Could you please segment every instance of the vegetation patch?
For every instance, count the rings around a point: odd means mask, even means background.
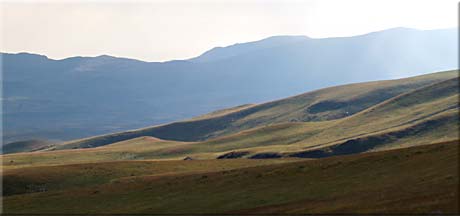
[[[269,152],[265,153],[258,153],[248,158],[253,159],[264,159],[281,158],[282,156],[282,155],[278,153],[274,152]]]
[[[217,157],[217,159],[233,159],[240,158],[246,155],[250,154],[250,152],[246,151],[242,151],[238,152],[232,151],[234,152],[229,152],[224,154]]]

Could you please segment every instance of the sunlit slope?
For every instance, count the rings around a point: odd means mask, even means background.
[[[252,128],[280,123],[299,122],[318,122],[345,118],[398,95],[441,81],[453,78],[458,76],[458,71],[447,71],[403,79],[362,83],[327,88],[280,100],[257,105],[231,109],[216,115],[210,115],[190,120],[124,132],[88,138],[69,142],[55,147],[55,149],[84,148],[100,146],[141,136],[151,136],[169,140],[192,141],[201,141],[232,134]]]
[[[250,160],[244,159],[224,160],[170,161],[131,161],[58,166],[23,168],[6,171],[4,175],[4,186],[3,213],[78,214],[121,214],[126,213],[165,214],[259,214],[358,213],[369,213],[430,214],[434,212],[441,214],[459,214],[458,197],[458,149],[459,145],[458,141],[387,151],[284,163],[286,159],[266,160]]]
[[[45,151],[21,153],[1,155],[3,162],[3,169],[8,169],[26,166],[49,165],[71,164],[110,161],[139,160],[153,158],[148,155],[153,152],[164,152],[165,157],[157,157],[155,158],[183,159],[174,156],[174,152],[183,147],[192,143],[189,143],[161,140],[151,137],[139,137],[133,139],[106,146],[106,148],[71,149],[56,151]]]
[[[321,140],[321,145],[325,145],[340,141],[347,141],[353,138],[371,136],[386,136],[386,139],[381,140],[379,144],[384,144],[388,145],[392,142],[397,142],[404,138],[416,139],[423,143],[428,143],[442,139],[454,139],[458,137],[459,109],[459,82],[458,77],[417,89],[390,99],[354,115],[335,122],[332,126],[313,136],[300,143],[305,146],[313,140]],[[421,139],[422,135],[426,135]]]

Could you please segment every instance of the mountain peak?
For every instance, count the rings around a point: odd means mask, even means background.
[[[32,53],[26,52],[10,53],[4,52],[0,52],[1,55],[14,55],[24,57],[35,58],[50,59],[45,55]]]
[[[113,59],[116,59],[117,57],[112,56],[104,54],[102,55],[96,56],[96,58]]]
[[[279,35],[277,36],[273,36],[260,40],[261,41],[269,40],[274,41],[282,40],[287,41],[293,41],[300,40],[311,39],[310,37],[303,35]]]
[[[261,40],[250,42],[242,43],[238,43],[228,46],[222,47],[218,46],[211,49],[199,56],[188,60],[190,61],[199,62],[209,62],[228,58],[250,52],[263,49],[271,48],[288,44],[293,43],[304,41],[310,39],[309,37],[301,35],[290,36],[284,35],[279,36],[272,36]]]

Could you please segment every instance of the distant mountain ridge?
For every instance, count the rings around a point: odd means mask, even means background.
[[[286,97],[315,89],[341,84],[419,75],[424,73],[458,68],[457,61],[457,29],[431,30],[422,31],[413,29],[397,28],[353,37],[314,39],[301,36],[287,36],[273,37],[259,41],[212,49],[200,56],[187,60],[161,62],[146,62],[130,59],[107,56],[89,57],[75,57],[58,60],[50,59],[44,56],[24,53],[16,54],[2,54],[3,66],[3,97],[4,141],[9,142],[30,139],[56,139],[67,140],[159,124],[189,118],[219,109],[250,103],[258,103]]]
[[[306,36],[275,36],[257,41],[231,45],[232,46],[220,47],[215,47],[199,56],[188,60],[194,62],[205,62],[216,61],[221,60],[239,55],[246,53],[260,50],[265,49],[279,47],[277,46],[289,45],[293,43],[304,41],[310,39]]]

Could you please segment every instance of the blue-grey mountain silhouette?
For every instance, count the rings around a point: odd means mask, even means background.
[[[211,49],[200,56],[187,60],[180,60],[165,62],[147,62],[130,59],[107,56],[89,57],[75,57],[58,60],[49,59],[45,56],[25,53],[13,54],[3,53],[3,101],[4,141],[9,142],[34,138],[66,140],[163,123],[191,117],[218,109],[249,103],[257,103],[276,99],[328,86],[356,82],[404,77],[457,68],[457,29],[431,30],[424,31],[404,28],[397,28],[353,37],[314,39],[304,36],[277,36],[258,41]]]

